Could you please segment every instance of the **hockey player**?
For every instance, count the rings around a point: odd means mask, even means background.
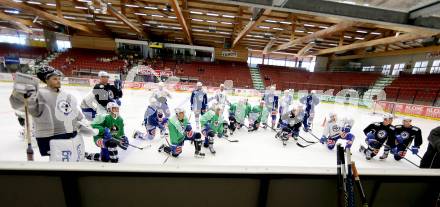
[[[402,123],[402,125],[396,125],[395,128],[396,140],[391,150],[395,160],[399,160],[405,157],[406,152],[409,147],[413,141],[414,139],[414,143],[413,145],[410,149],[413,154],[418,154],[419,149],[422,143],[422,134],[421,129],[411,124],[412,120],[412,119],[408,117],[404,117]]]
[[[383,117],[383,122],[376,122],[371,124],[364,129],[364,133],[366,136],[366,142],[368,145],[368,149],[361,145],[359,151],[365,154],[368,161],[373,157],[376,156],[380,149],[385,143],[384,152],[380,159],[385,159],[388,155],[390,150],[390,146],[394,145],[395,139],[395,128],[392,124],[393,120],[393,115],[386,113]]]
[[[75,97],[61,89],[61,72],[49,66],[44,66],[37,69],[37,77],[47,85],[45,87],[38,89],[38,83],[34,81],[28,82],[22,81],[16,77],[13,91],[10,97],[10,103],[13,109],[23,111],[27,98],[28,107],[28,111],[33,120],[34,127],[34,131],[38,146],[41,156],[50,156],[49,161],[81,161],[84,157],[84,147],[82,135],[87,131],[80,122],[83,118],[82,113],[77,109],[78,107]]]
[[[237,128],[240,129],[244,124],[244,123],[246,116],[246,108],[245,99],[241,99],[238,103],[234,103],[230,105],[229,112],[229,128],[231,136]]]
[[[98,129],[99,133],[94,137],[94,142],[97,146],[101,148],[100,153],[92,153],[90,154],[86,153],[86,158],[89,160],[93,160],[97,161],[117,163],[119,161],[118,148],[117,150],[118,145],[121,149],[126,150],[129,144],[128,138],[125,136],[123,119],[119,115],[119,105],[114,102],[109,102],[107,105],[108,115],[97,116],[92,125],[93,128]]]
[[[278,95],[275,94],[275,90],[276,90],[275,86],[271,86],[268,91],[266,91],[262,99],[265,103],[266,108],[269,112],[271,116],[271,127],[274,128],[275,126],[276,119],[278,108]],[[267,126],[267,121],[263,122],[261,122],[266,128]],[[268,119],[266,118],[265,118],[266,120]]]
[[[222,115],[222,111],[220,106],[215,106],[214,110],[210,110],[202,116],[201,121],[201,123],[203,127],[202,133],[205,137],[204,142],[204,147],[209,149],[212,154],[215,154],[216,152],[213,147],[214,141],[214,136],[217,134],[218,138],[222,138],[224,134],[224,127],[225,127]]]
[[[203,157],[206,155],[201,152],[201,146],[202,144],[201,135],[198,131],[194,133],[188,119],[185,115],[184,110],[180,108],[175,108],[175,116],[172,116],[169,120],[168,128],[170,133],[170,141],[171,145],[169,146],[162,144],[158,151],[161,152],[163,151],[173,156],[173,157],[177,157],[181,154],[183,145],[185,140],[189,140],[194,141],[195,151],[195,157]]]
[[[286,90],[285,90],[282,98],[280,103],[279,112],[280,116],[279,117],[277,128],[279,128],[281,123],[281,118],[284,114],[289,113],[289,108],[292,103],[293,99],[293,97],[290,89]]]
[[[145,112],[144,117],[143,125],[146,127],[146,132],[145,134],[139,131],[135,131],[133,138],[146,139],[151,140],[155,138],[156,133],[156,129],[159,128],[161,136],[166,136],[166,129],[165,129],[168,119],[169,118],[166,118],[164,113],[160,107],[160,103],[153,97],[151,97],[150,100],[150,104]]]
[[[164,87],[164,83],[163,82],[159,82],[158,84],[158,88],[157,90],[153,92],[153,96],[160,104],[160,109],[165,113],[165,117],[168,118],[170,117],[170,112],[169,107],[167,102],[169,97],[170,100],[172,97],[169,91]]]
[[[200,114],[202,115],[206,112],[207,108],[207,103],[208,99],[207,98],[207,94],[203,91],[202,86],[203,86],[201,82],[197,82],[197,89],[192,92],[190,100],[191,105],[191,109],[194,113],[195,114],[195,118],[196,128],[198,129],[200,128],[199,119],[200,118]]]
[[[353,142],[355,137],[351,132],[351,128],[353,127],[354,121],[353,119],[345,118],[344,117],[341,121],[337,120],[337,115],[334,113],[330,113],[329,116],[329,120],[325,123],[323,136],[321,137],[320,141],[322,144],[326,143],[328,149],[332,150],[336,145],[336,143],[339,139],[343,139],[346,140],[345,150],[351,148]]]
[[[268,127],[266,126],[268,125],[264,125],[267,121],[267,118],[269,114],[268,108],[266,107],[265,106],[265,102],[262,100],[261,100],[259,105],[253,107],[249,115],[249,127],[248,132],[255,131],[259,129],[260,123],[263,123],[263,127],[264,128]]]
[[[304,130],[306,132],[308,132],[310,129],[313,122],[314,116],[314,112],[315,106],[319,104],[319,98],[315,95],[316,93],[316,91],[312,90],[311,93],[305,96],[300,99],[300,103],[304,104],[305,106],[305,111],[303,120]]]
[[[216,92],[214,97],[210,98],[210,102],[211,100],[215,100],[215,104],[219,105],[222,109],[223,110],[225,106],[230,104],[229,99],[228,101],[227,97],[224,84],[220,84],[220,89],[217,91]]]
[[[296,108],[295,108],[282,115],[280,123],[281,131],[276,134],[276,138],[281,138],[282,142],[283,140],[283,145],[286,145],[286,143],[290,137],[292,137],[296,140],[298,139],[299,133],[300,128],[302,124],[302,117],[298,116],[298,112]]]
[[[80,107],[86,119],[90,121],[94,121],[92,120],[98,115],[107,113],[107,110],[100,104],[98,102],[95,97],[95,95],[92,91],[85,96],[81,103]]]
[[[116,102],[119,106],[121,103],[119,99],[122,98],[123,93],[122,92],[121,88],[118,89],[115,85],[110,85],[108,81],[109,81],[109,75],[108,73],[104,71],[100,71],[98,74],[99,78],[99,83],[95,85],[93,89],[93,93],[95,96],[96,101],[103,107],[106,108],[108,103],[111,102]]]
[[[425,168],[440,169],[440,126],[435,128],[429,133],[428,140],[429,143],[426,151],[420,163],[420,168]]]

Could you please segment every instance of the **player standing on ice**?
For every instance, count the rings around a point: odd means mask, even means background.
[[[315,94],[316,94],[316,90],[312,90],[311,93],[305,96],[300,99],[300,103],[301,103],[305,105],[305,111],[303,120],[304,130],[306,132],[307,132],[311,129],[314,117],[315,107],[315,106],[319,104],[320,100],[319,99]]]
[[[146,129],[146,133],[145,134],[140,131],[135,131],[133,138],[145,139],[152,140],[155,138],[156,133],[156,129],[159,128],[161,136],[166,136],[166,129],[165,129],[168,119],[169,118],[166,118],[164,113],[160,107],[160,103],[153,97],[151,97],[150,100],[150,104],[145,112],[144,117],[143,125],[144,125]]]
[[[49,66],[44,66],[37,69],[37,77],[48,86],[39,89],[38,84],[21,82],[15,78],[14,88],[9,100],[13,109],[21,111],[24,111],[25,99],[27,99],[29,114],[33,117],[34,131],[38,146],[41,156],[50,156],[50,161],[82,161],[84,158],[84,145],[82,135],[88,133],[88,129],[80,123],[84,117],[81,112],[77,109],[77,102],[75,97],[61,89],[61,81],[62,73],[59,71]]]
[[[290,89],[287,90],[285,90],[282,98],[281,99],[279,110],[279,114],[280,114],[277,126],[277,128],[280,128],[281,120],[282,122],[281,118],[284,114],[289,113],[289,110],[291,103],[292,105],[293,97]]]
[[[205,137],[203,146],[209,149],[212,154],[215,154],[216,152],[213,147],[214,141],[214,137],[217,133],[218,138],[222,138],[224,134],[224,130],[225,126],[224,121],[222,115],[222,111],[221,107],[217,105],[213,108],[215,109],[210,110],[202,116],[201,121],[201,123],[203,127],[202,133]]]
[[[110,102],[116,102],[119,106],[121,103],[119,99],[123,96],[121,82],[115,81],[115,83],[120,85],[109,85],[109,74],[105,71],[100,71],[98,74],[99,79],[99,83],[94,86],[92,93],[87,95],[83,100],[81,104],[81,108],[87,119],[91,121],[95,118],[97,114],[103,114],[106,110],[107,104]]]
[[[249,115],[249,127],[248,132],[255,131],[259,129],[260,123],[264,123],[267,122],[267,118],[269,114],[268,108],[264,106],[265,104],[266,103],[262,100],[261,100],[259,105],[253,107]],[[264,128],[268,125],[263,125],[263,129]]]
[[[160,104],[160,109],[165,113],[165,117],[168,118],[169,118],[171,114],[170,113],[169,107],[167,102],[169,97],[170,100],[172,97],[169,91],[164,87],[164,83],[163,82],[159,82],[158,84],[158,88],[157,90],[153,92],[153,96]]]
[[[395,141],[395,128],[392,124],[393,120],[393,115],[386,113],[383,117],[383,122],[376,122],[371,124],[364,129],[364,133],[367,137],[365,141],[368,145],[368,149],[361,145],[359,151],[365,154],[368,161],[373,157],[376,156],[382,146],[386,143],[384,147],[384,152],[380,159],[384,159],[387,158],[390,150],[390,146],[393,146]]]
[[[171,147],[164,144],[160,146],[158,151],[160,152],[164,151],[166,153],[176,157],[180,155],[182,151],[182,147],[185,140],[189,140],[194,141],[195,151],[195,157],[203,157],[206,155],[201,152],[201,146],[202,144],[201,135],[198,131],[194,133],[188,119],[185,115],[184,109],[179,108],[175,108],[175,116],[173,116],[169,119],[168,128],[170,133],[170,137]]]
[[[207,103],[208,99],[207,98],[207,94],[203,91],[202,86],[203,86],[201,82],[197,82],[197,88],[192,92],[190,100],[191,105],[191,109],[194,113],[195,114],[195,118],[196,128],[199,129],[200,127],[199,121],[200,115],[201,114],[202,115],[206,112],[207,108]]]
[[[336,145],[336,142],[340,139],[346,140],[345,150],[351,148],[353,142],[355,137],[352,133],[350,133],[352,126],[353,128],[354,120],[349,118],[344,118],[340,121],[337,120],[337,115],[334,113],[330,113],[329,115],[329,119],[330,120],[325,123],[323,136],[321,137],[320,141],[322,144],[326,143],[328,149],[332,150]]]
[[[89,160],[93,160],[97,161],[117,163],[119,161],[118,148],[117,150],[118,145],[121,149],[126,150],[129,144],[128,138],[125,136],[123,119],[119,114],[119,105],[114,102],[109,102],[107,105],[108,115],[97,116],[92,125],[93,128],[98,129],[98,134],[94,138],[94,142],[97,146],[101,148],[100,153],[86,153],[86,158]]]
[[[394,160],[399,160],[406,156],[406,152],[407,150],[413,141],[414,139],[414,143],[413,145],[410,149],[413,154],[418,154],[419,149],[422,143],[422,134],[421,129],[411,124],[412,120],[412,119],[408,117],[404,117],[402,121],[402,125],[396,125],[395,128],[396,139],[395,144],[392,148],[391,151],[394,156]]]
[[[276,138],[281,138],[282,142],[283,140],[283,145],[286,145],[286,143],[290,137],[292,137],[296,140],[298,139],[299,133],[300,128],[302,124],[302,117],[297,115],[299,114],[297,110],[295,108],[282,115],[280,123],[280,126],[282,130],[276,134]]]
[[[271,128],[274,128],[275,126],[276,119],[278,107],[278,95],[275,94],[275,90],[276,90],[275,86],[271,86],[269,90],[265,92],[265,93],[262,99],[265,103],[265,105],[271,116]],[[264,128],[266,128],[267,127],[267,118],[264,118],[266,121],[262,122]]]
[[[222,109],[223,110],[225,106],[230,104],[229,100],[227,99],[227,95],[226,93],[224,84],[220,84],[220,89],[216,91],[215,96],[210,100],[214,99],[215,100],[215,104],[219,105]]]

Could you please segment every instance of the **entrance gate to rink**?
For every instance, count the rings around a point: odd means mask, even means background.
[[[337,206],[337,185],[336,168],[288,167],[223,167],[156,165],[139,165],[84,163],[45,163],[5,162],[0,164],[0,201],[3,206],[23,206],[68,207],[91,206],[95,207],[124,206],[221,206],[259,207],[288,206]],[[387,170],[383,169],[360,169],[359,170],[369,206],[435,206],[438,201],[440,185],[440,170],[402,169]],[[361,206],[357,191],[355,197],[357,206]]]

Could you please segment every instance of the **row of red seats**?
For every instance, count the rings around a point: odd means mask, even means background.
[[[103,70],[111,72],[118,72],[125,65],[124,61],[120,60],[113,60],[114,57],[117,57],[117,55],[114,51],[110,51],[90,49],[73,48],[61,54],[54,60],[49,64],[52,66],[61,69],[65,74],[69,75],[73,75],[73,71],[88,70]],[[102,58],[110,59],[113,61],[107,62],[102,62],[100,59]]]
[[[437,101],[440,96],[440,74],[407,74],[403,73],[393,81],[390,85],[385,88],[385,91],[387,96],[387,100],[394,101],[413,103],[423,104],[427,104],[431,105]]]
[[[49,52],[46,48],[42,47],[37,47],[20,45],[16,44],[0,43],[0,56],[4,56],[5,57],[9,56],[25,58],[33,59],[42,58],[46,58],[49,53]]]

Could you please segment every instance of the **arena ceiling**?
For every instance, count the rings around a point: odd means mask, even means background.
[[[422,48],[425,42],[440,34],[440,11],[440,2],[429,0],[414,1],[410,0],[295,0],[245,0],[229,1],[207,0],[39,0],[2,0],[0,4],[0,25],[32,33],[32,28],[41,28],[73,35],[82,35],[155,41],[220,47],[244,47],[269,53],[278,51],[300,55],[358,55],[366,52],[375,53]]]

